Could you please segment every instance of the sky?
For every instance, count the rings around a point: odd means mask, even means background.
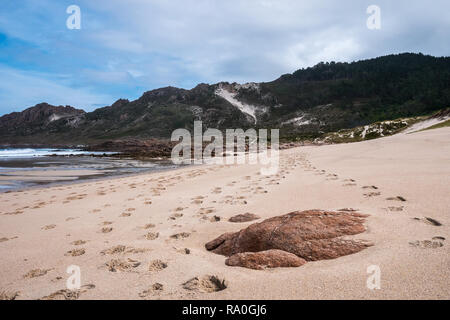
[[[325,61],[348,62],[401,52],[419,52],[436,56],[448,56],[450,52],[450,2],[446,0],[395,0],[340,0],[226,0],[2,0],[0,6],[0,115],[25,109],[43,101],[55,105],[69,105],[89,111],[111,104],[119,98],[136,99],[146,91],[169,85],[189,89],[200,83],[235,82],[241,83],[271,81],[284,74]],[[66,13],[71,4],[80,7],[80,29],[68,29],[67,22],[73,12]],[[367,21],[374,12],[366,13],[369,5],[376,5],[380,10],[378,29],[368,28]]]

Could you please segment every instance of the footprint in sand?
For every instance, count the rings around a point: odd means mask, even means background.
[[[78,194],[80,195],[70,196],[65,199],[67,201],[76,200],[80,200],[84,199],[87,195],[88,194]]]
[[[161,294],[163,290],[163,284],[159,283],[154,283],[150,288],[139,293],[139,297],[144,298],[149,297],[147,296],[152,296]]]
[[[370,189],[377,190],[378,188],[378,187],[371,185],[373,186],[364,186],[361,188],[366,189]]]
[[[4,215],[17,215],[22,214],[25,212],[22,210],[16,209],[15,211],[11,212],[4,213]]]
[[[143,236],[146,240],[154,240],[158,238],[159,237],[159,233],[150,232],[148,233],[147,234]]]
[[[206,220],[212,222],[217,222],[221,221],[221,217],[214,215],[216,216],[209,217],[209,218],[206,216],[204,216],[200,219],[202,220]]]
[[[151,249],[128,247],[124,245],[117,245],[107,249],[106,249],[100,252],[101,255],[111,255],[124,254],[143,253],[148,251]]]
[[[203,199],[206,197],[200,196],[190,199],[193,201],[190,203],[195,204],[201,204],[203,203]]]
[[[259,186],[255,188],[253,192],[255,194],[264,194],[269,192],[262,187]]]
[[[221,202],[226,204],[237,205],[237,204],[246,205],[247,203],[246,197],[242,196],[235,197],[233,196],[229,195],[224,198],[226,199],[221,201]]]
[[[359,210],[360,209],[348,208],[341,208],[343,209],[339,209],[338,211],[349,212],[358,212]]]
[[[214,216],[210,218],[210,222],[217,222],[221,221],[221,217],[219,216],[214,215]]]
[[[186,238],[190,236],[190,233],[185,232],[181,232],[181,233],[174,234],[170,236],[170,238],[175,239],[181,239]]]
[[[199,215],[206,215],[212,213],[213,213],[217,210],[213,207],[202,207],[198,212]]]
[[[0,290],[0,301],[15,300],[20,294],[20,292],[12,292],[8,291]]]
[[[87,241],[81,240],[77,240],[70,243],[73,245],[76,245],[77,246],[85,244]]]
[[[111,227],[105,227],[103,228],[102,228],[100,232],[103,233],[109,233],[114,229]]]
[[[50,281],[54,283],[57,282],[58,282],[63,279],[61,276],[58,276],[54,278],[50,280]]]
[[[386,200],[391,201],[398,201],[405,202],[407,201],[404,197],[400,196],[395,196],[397,197],[392,197],[386,198]]]
[[[444,246],[444,244],[445,238],[440,236],[436,236],[431,239],[433,240],[423,240],[421,241],[417,240],[409,243],[411,246],[424,249],[428,249],[430,248],[435,249]]]
[[[57,226],[54,224],[50,224],[52,225],[47,225],[41,228],[43,230],[48,230],[53,229]]]
[[[390,207],[389,207],[385,210],[388,210],[390,212],[399,212],[403,211],[404,207],[405,206],[394,207],[396,206],[392,206]]]
[[[124,212],[119,216],[122,217],[130,217],[131,215],[131,213],[129,212]]]
[[[222,188],[218,187],[214,188],[212,191],[212,193],[217,194],[223,193],[222,192]]]
[[[69,251],[64,255],[66,256],[70,256],[74,257],[76,256],[80,256],[84,254],[85,254],[85,249],[81,248],[82,249],[74,249]]]
[[[94,284],[83,285],[79,290],[62,289],[40,299],[41,300],[77,300],[80,296],[83,293],[87,292],[87,291],[95,288]]]
[[[169,216],[168,220],[175,220],[184,216],[183,215],[182,213],[176,213],[172,214],[171,216]]]
[[[146,230],[148,229],[155,228],[156,226],[156,225],[152,223],[149,223],[141,227],[137,227],[140,229],[144,229]]]
[[[357,184],[355,183],[346,183],[341,186],[347,187],[352,186],[357,186]]]
[[[133,269],[137,268],[141,263],[138,261],[128,258],[127,260],[115,259],[113,259],[105,263],[105,267],[106,266],[108,271],[113,272],[119,272],[117,271],[125,272],[129,272],[133,271]]]
[[[34,269],[32,270],[31,270],[23,276],[23,278],[28,279],[40,277],[45,275],[50,271],[54,269]]]
[[[161,260],[157,259],[152,261],[149,263],[148,271],[152,271],[152,272],[156,271],[160,271],[168,267],[168,264]]]
[[[30,208],[33,209],[37,209],[42,207],[46,205],[46,202],[39,202],[39,203],[35,205],[32,207]]]
[[[326,177],[328,178],[325,180],[338,180],[338,175],[336,174],[328,174]]]
[[[442,226],[442,223],[435,219],[429,217],[419,218],[415,217],[417,218],[413,218],[414,220],[421,221],[434,226]]]
[[[371,192],[363,194],[366,198],[377,197],[375,196],[379,196],[382,194],[379,192]]]
[[[187,255],[191,253],[191,250],[187,248],[184,248],[180,249],[174,248],[177,252],[183,254],[187,254]]]
[[[187,290],[192,291],[206,293],[210,293],[225,290],[227,287],[227,281],[214,275],[206,275],[201,277],[195,277],[189,280],[182,284],[182,287]]]

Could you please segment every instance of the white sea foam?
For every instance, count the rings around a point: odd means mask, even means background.
[[[77,149],[42,149],[26,148],[21,149],[0,149],[0,158],[28,158],[41,157],[53,155],[65,156],[68,155],[82,155],[87,154],[85,155],[96,154],[102,154],[105,152],[98,152],[84,151]]]

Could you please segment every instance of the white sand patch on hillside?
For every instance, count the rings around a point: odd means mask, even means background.
[[[444,117],[440,118],[431,118],[414,124],[402,132],[402,133],[406,134],[409,133],[413,133],[430,127],[446,121],[450,119],[450,117]]]
[[[250,116],[254,119],[255,124],[257,123],[257,119],[255,114],[257,107],[257,106],[246,104],[241,102],[235,98],[236,94],[228,91],[225,89],[221,88],[216,90],[215,94],[223,98],[236,107],[242,112]]]
[[[304,120],[305,116],[304,115],[302,116],[296,117],[286,121],[282,123],[282,125],[291,124],[298,126],[306,125],[311,123],[311,121],[309,120]]]

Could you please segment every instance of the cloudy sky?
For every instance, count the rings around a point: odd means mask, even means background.
[[[450,4],[448,0],[418,1],[364,0],[238,0],[27,0],[2,0],[0,6],[0,115],[25,108],[44,101],[57,105],[70,105],[88,110],[111,104],[119,98],[137,99],[144,91],[170,85],[190,89],[198,83],[268,81],[301,68],[311,66],[321,61],[351,61],[402,52],[420,52],[437,56],[448,56],[450,52]],[[67,29],[66,21],[70,15],[65,12],[69,5],[78,5],[81,10],[81,30]],[[381,10],[381,30],[369,30],[365,22],[370,15],[366,11],[369,5],[377,5]]]

